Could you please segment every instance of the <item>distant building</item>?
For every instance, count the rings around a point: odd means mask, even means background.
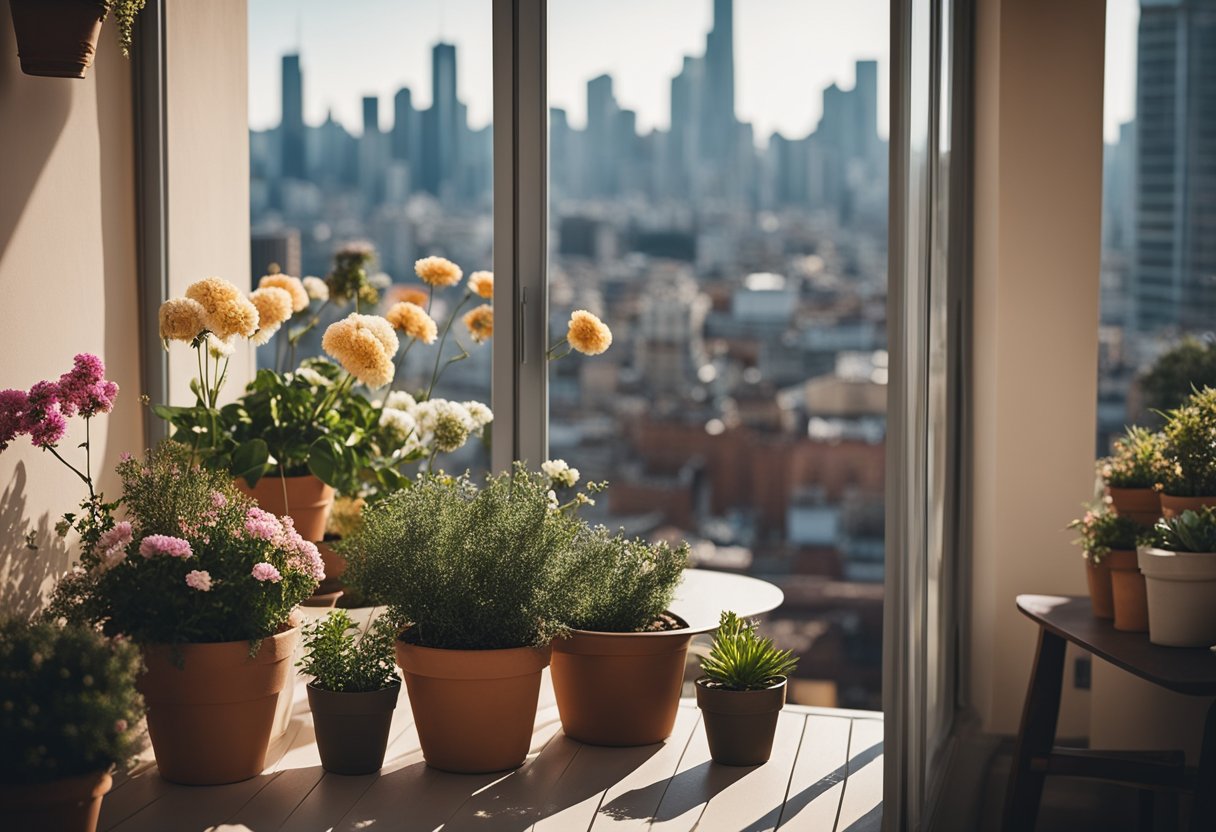
[[[281,116],[279,130],[281,145],[281,175],[286,178],[302,179],[306,177],[305,136],[305,126],[303,116],[303,82],[299,54],[289,54],[282,57],[281,66]]]
[[[301,241],[300,234],[296,229],[288,228],[271,231],[254,232],[251,236],[251,274],[254,282],[270,271],[272,264],[277,265],[282,272],[294,276],[301,276]]]

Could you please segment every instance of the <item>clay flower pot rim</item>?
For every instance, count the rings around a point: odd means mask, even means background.
[[[680,616],[670,611],[665,611],[666,614],[681,624],[680,628],[664,630],[656,630],[640,632],[627,632],[590,630],[574,628],[569,629],[571,634],[613,637],[625,637],[629,638],[637,637],[687,636],[700,631],[691,631],[688,622]]]
[[[315,680],[307,682],[307,687],[330,695],[350,695],[354,696],[371,694],[375,694],[391,688],[400,688],[401,684],[401,680],[397,678],[390,683],[379,688],[362,691],[335,691],[319,686]]]
[[[695,680],[695,684],[709,690],[737,693],[751,693],[774,690],[788,683],[790,677],[784,676],[773,677],[776,681],[769,685],[762,688],[746,688],[740,689],[727,687],[715,682],[708,676],[702,676]]]

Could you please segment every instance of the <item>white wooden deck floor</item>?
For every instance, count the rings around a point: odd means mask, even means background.
[[[530,757],[521,769],[496,775],[451,775],[425,767],[404,688],[395,716],[384,768],[379,774],[353,777],[328,774],[320,767],[303,681],[297,679],[295,711],[289,731],[271,746],[267,771],[252,780],[219,787],[181,787],[161,780],[150,758],[116,781],[104,802],[99,829],[120,832],[193,832],[197,830],[390,831],[482,829],[509,832],[621,829],[761,831],[779,828],[817,832],[878,832],[881,818],[883,724],[881,714],[788,706],[781,716],[770,763],[750,769],[713,765],[694,701],[683,700],[672,738],[660,745],[628,749],[588,747],[563,736],[546,672]]]

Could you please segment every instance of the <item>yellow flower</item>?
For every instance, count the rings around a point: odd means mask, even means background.
[[[606,351],[612,343],[612,334],[610,329],[596,316],[586,310],[577,310],[572,313],[569,324],[567,338],[572,348],[586,355],[597,355]]]
[[[488,299],[493,298],[493,292],[494,280],[493,273],[488,271],[478,271],[471,274],[468,283],[470,290],[483,298]]]
[[[191,284],[186,291],[186,297],[197,301],[204,310],[205,327],[222,340],[234,335],[249,337],[257,330],[259,322],[257,309],[231,282],[212,277]]]
[[[394,285],[388,292],[389,301],[398,302],[403,302],[412,303],[425,308],[428,302],[429,298],[428,292],[417,288],[408,286]]]
[[[471,336],[475,342],[482,343],[493,336],[493,308],[488,304],[484,304],[475,308],[463,316],[462,320],[468,329]]]
[[[159,311],[159,326],[161,339],[166,342],[173,340],[192,342],[205,328],[205,309],[196,301],[189,298],[170,299],[162,304]]]
[[[308,307],[310,301],[310,297],[302,281],[298,278],[282,274],[269,274],[261,278],[259,282],[259,288],[279,288],[287,291],[290,297],[292,313],[298,312]]]
[[[322,346],[326,353],[339,362],[344,369],[369,388],[380,388],[392,380],[395,369],[392,359],[400,344],[390,324],[382,317],[353,313],[347,317],[330,325],[323,336]]]
[[[291,294],[285,289],[274,286],[267,286],[256,290],[250,294],[250,300],[258,311],[259,321],[259,329],[251,339],[256,346],[267,343],[279,329],[282,323],[290,318],[293,313],[293,302]]]
[[[462,271],[456,264],[445,258],[432,256],[415,261],[415,270],[418,277],[424,282],[432,286],[441,287],[453,286],[461,280]]]
[[[436,323],[422,307],[414,303],[402,301],[395,304],[390,308],[385,317],[392,327],[403,332],[407,335],[426,344],[434,343],[438,335]]]

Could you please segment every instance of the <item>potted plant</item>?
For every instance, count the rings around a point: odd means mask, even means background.
[[[1183,647],[1207,647],[1216,644],[1216,509],[1205,507],[1197,511],[1187,510],[1176,516],[1162,519],[1157,526],[1155,544],[1140,549],[1139,563],[1147,582],[1150,639],[1154,644]]]
[[[291,616],[296,605],[311,594],[324,574],[316,547],[301,538],[290,519],[265,512],[237,490],[225,472],[198,467],[185,447],[168,441],[144,460],[128,456],[118,466],[126,517],[118,523],[110,517],[93,545],[81,555],[81,568],[63,578],[56,587],[50,609],[69,621],[100,625],[107,634],[126,636],[141,646],[147,670],[139,684],[148,707],[148,729],[162,778],[186,784],[219,784],[251,778],[262,771],[278,696],[290,678],[289,660],[300,633]]]
[[[700,662],[704,676],[696,681],[696,698],[703,715],[711,756],[716,763],[735,766],[753,766],[768,762],[779,714],[785,703],[788,678],[796,668],[797,660],[790,651],[777,650],[770,639],[758,635],[756,622],[747,622],[728,611],[723,613],[709,655]]]
[[[56,830],[60,832],[92,832],[96,827],[102,799],[112,786],[111,769],[125,764],[137,750],[142,703],[134,683],[140,671],[139,652],[131,643],[104,638],[96,630],[11,618],[0,622],[0,748],[0,815],[6,828]]]
[[[93,60],[102,24],[112,13],[119,28],[120,45],[124,56],[129,56],[134,20],[147,0],[11,0],[11,10],[22,72],[28,75],[51,77],[84,78]]]
[[[302,630],[306,655],[299,664],[301,672],[314,677],[306,687],[319,751],[324,770],[343,775],[372,774],[382,768],[392,717],[401,688],[394,663],[394,643],[401,626],[387,615],[381,615],[361,630],[344,610],[336,610]]]
[[[569,589],[560,582],[562,564],[580,527],[577,520],[551,506],[548,479],[517,466],[512,471],[488,478],[479,489],[468,477],[422,474],[412,485],[365,509],[361,531],[347,543],[347,582],[363,592],[369,602],[386,604],[394,617],[410,623],[395,643],[396,659],[402,669],[425,761],[434,768],[468,774],[504,770],[522,765],[529,750],[543,668],[549,664],[549,639],[562,632],[569,605]]]
[[[1109,498],[1117,513],[1144,525],[1152,526],[1161,515],[1160,500],[1156,487],[1164,474],[1163,435],[1134,425],[1127,429],[1125,436],[1115,440],[1112,455],[1099,463],[1099,469]]]
[[[688,544],[673,547],[665,543],[652,544],[597,528],[583,528],[573,545],[562,582],[574,592],[574,605],[567,620],[571,630],[568,636],[553,641],[552,679],[565,734],[580,741],[600,745],[628,746],[658,743],[671,734],[681,693],[688,646],[692,637],[685,622],[667,611],[688,560]]]
[[[1163,517],[1176,517],[1184,511],[1216,504],[1216,389],[1206,387],[1192,393],[1180,407],[1168,412],[1164,432],[1163,454],[1165,461],[1160,499]]]
[[[1117,514],[1104,505],[1099,505],[1071,523],[1070,528],[1078,529],[1080,536],[1076,542],[1081,545],[1086,562],[1087,576],[1094,617],[1114,620],[1115,629],[1143,633],[1148,627],[1144,577],[1137,566],[1137,546],[1151,535],[1147,529],[1134,520]]]

